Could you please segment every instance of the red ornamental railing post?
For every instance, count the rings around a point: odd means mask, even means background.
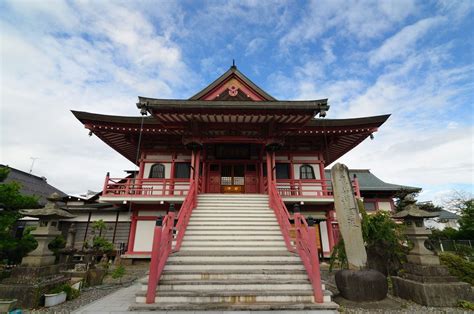
[[[299,206],[296,202],[293,207],[294,216],[295,234],[295,240],[296,248],[301,257],[301,232],[300,234],[301,228],[301,217],[300,208]]]
[[[148,285],[146,297],[146,303],[149,304],[155,303],[156,292],[156,288],[159,280],[158,276],[159,266],[160,248],[162,233],[162,227],[163,219],[160,215],[159,217],[157,217],[154,233],[152,249],[150,265]]]
[[[361,197],[359,183],[358,179],[356,175],[354,175],[354,180],[353,178],[355,193],[356,197],[359,198]]]
[[[107,190],[110,177],[110,173],[108,171],[105,178],[105,180],[103,188],[103,195],[106,195],[107,194]]]
[[[316,234],[315,221],[312,217],[308,217],[307,221],[308,225],[308,236],[310,256],[311,270],[311,281],[313,289],[315,301],[318,303],[323,303],[323,295],[321,281],[320,268],[319,261],[317,244],[316,243],[317,239]]]

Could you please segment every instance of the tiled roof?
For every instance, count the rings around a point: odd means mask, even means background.
[[[4,182],[7,183],[15,181],[21,184],[21,193],[26,195],[37,196],[39,197],[39,203],[42,205],[46,204],[47,202],[46,198],[50,196],[51,194],[57,192],[62,198],[68,195],[53,186],[47,183],[46,178],[33,175],[28,173],[8,166],[10,172],[8,176]],[[4,165],[0,165],[0,167],[8,167]]]
[[[384,182],[373,174],[367,169],[349,169],[349,174],[352,179],[356,175],[359,182],[359,186],[361,191],[394,191],[407,190],[416,192],[421,190],[421,188],[401,185],[389,183]],[[325,169],[325,174],[327,179],[331,179],[331,174],[329,169]]]

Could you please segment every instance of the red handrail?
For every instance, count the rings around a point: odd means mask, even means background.
[[[193,209],[197,203],[197,192],[196,181],[192,180],[188,193],[178,213],[176,226],[174,228],[175,216],[174,211],[167,214],[163,220],[162,225],[159,224],[160,220],[157,220],[157,226],[155,227],[152,250],[150,265],[149,278],[146,299],[146,303],[150,304],[155,302],[156,290],[157,286],[168,257],[170,253],[179,251]],[[173,249],[172,244],[175,238],[175,245]]]
[[[190,186],[189,192],[180,209],[178,215],[177,219],[178,219],[175,230],[177,231],[175,235],[176,239],[175,246],[173,252],[179,251],[187,226],[193,210],[196,206],[197,202],[197,190],[196,181],[193,180]]]
[[[313,288],[314,298],[317,303],[323,303],[323,296],[318,254],[318,249],[316,243],[316,230],[313,225],[309,226],[305,218],[299,213],[295,213],[292,217],[289,213],[280,195],[277,190],[275,182],[270,179],[268,183],[269,199],[269,205],[274,211],[276,216],[288,250],[291,252],[297,252],[302,260]],[[292,228],[290,221],[292,218],[294,219],[296,236],[294,245],[291,241],[290,231]]]
[[[174,212],[169,212],[161,222],[161,216],[157,221],[154,232],[152,251],[150,266],[148,286],[146,297],[146,303],[150,304],[155,302],[156,288],[169,255],[172,247],[173,234],[174,216]]]

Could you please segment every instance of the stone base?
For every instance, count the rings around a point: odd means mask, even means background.
[[[422,255],[410,254],[407,257],[408,262],[413,264],[424,265],[440,265],[439,257],[435,255],[425,255],[427,254]]]
[[[36,267],[54,265],[55,263],[56,257],[53,255],[47,255],[39,256],[30,255],[23,257],[21,264],[22,266],[27,267]]]
[[[336,272],[335,277],[337,287],[344,298],[349,300],[358,302],[377,301],[384,299],[386,297],[388,290],[388,285],[386,277],[380,272],[373,270],[343,270]]]
[[[420,282],[396,276],[392,277],[394,295],[404,299],[411,300],[417,303],[427,306],[447,307],[456,306],[459,300],[464,299],[470,299],[471,289],[469,283],[455,282]]]
[[[44,294],[59,285],[66,283],[69,279],[62,277],[58,277],[36,284],[12,283],[0,283],[0,299],[17,299],[17,307],[22,308],[35,308],[40,306],[44,304]]]
[[[13,268],[12,272],[9,278],[5,279],[2,283],[12,283],[19,284],[17,283],[31,284],[35,284],[43,282],[55,277],[64,277],[60,273],[61,271],[66,269],[66,265],[62,264],[58,264],[54,265],[37,267],[30,267],[20,266]]]

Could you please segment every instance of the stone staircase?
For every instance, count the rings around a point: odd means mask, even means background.
[[[154,304],[145,304],[148,277],[141,282],[141,290],[136,295],[136,304],[130,308],[134,310],[292,310],[304,309],[336,309],[338,305],[332,302],[330,291],[324,291],[324,303],[320,304],[314,302],[313,292],[304,267],[298,255],[288,252],[273,212],[268,205],[268,196],[257,194],[201,194],[198,199],[198,207],[194,210],[184,237],[180,252],[170,255],[158,286]]]

